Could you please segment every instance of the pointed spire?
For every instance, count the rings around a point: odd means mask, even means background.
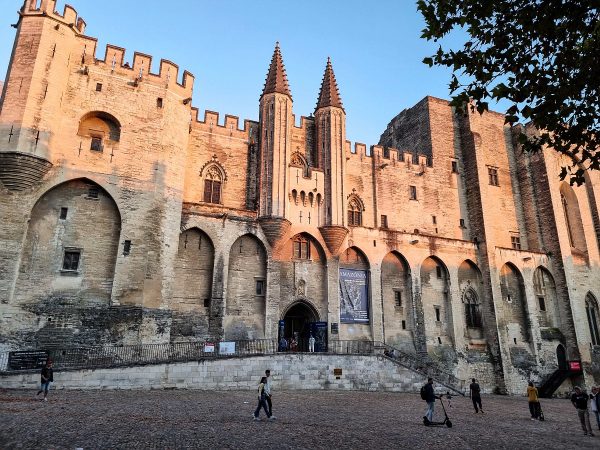
[[[334,73],[329,56],[327,63],[317,104],[316,109],[317,110],[323,107],[333,106],[343,109],[342,103]]]
[[[279,46],[279,42],[277,42],[275,50],[272,59],[262,95],[278,92],[287,95],[291,98],[288,81]]]

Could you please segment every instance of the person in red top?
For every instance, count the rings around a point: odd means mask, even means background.
[[[40,390],[36,393],[35,398],[37,399],[42,392],[44,392],[43,402],[48,402],[47,397],[50,386],[53,381],[53,376],[52,361],[47,361],[46,366],[42,368],[41,373],[41,386]]]

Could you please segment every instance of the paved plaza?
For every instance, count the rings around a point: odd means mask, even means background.
[[[526,397],[483,396],[484,414],[474,415],[469,398],[455,398],[448,412],[454,425],[451,429],[445,427],[425,428],[421,420],[427,405],[417,395],[388,393],[312,391],[280,392],[275,379],[273,386],[273,412],[278,419],[267,421],[263,410],[260,422],[253,422],[251,415],[256,405],[254,391],[213,392],[177,390],[127,391],[51,391],[48,403],[33,399],[34,390],[0,390],[0,449],[38,448],[53,449],[192,449],[196,448],[259,449],[378,449],[413,448],[532,449],[536,448],[585,449],[600,449],[600,437],[584,436],[572,404],[566,399],[543,400],[542,404],[546,422],[530,421]],[[436,406],[436,419],[443,417],[439,402]]]

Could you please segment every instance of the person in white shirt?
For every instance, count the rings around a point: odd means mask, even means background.
[[[315,339],[311,333],[309,340],[308,339],[309,345],[309,352],[314,352],[314,349]]]

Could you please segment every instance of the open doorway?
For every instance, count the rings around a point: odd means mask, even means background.
[[[563,345],[559,344],[556,349],[558,365],[560,370],[568,370],[568,364],[565,349]]]
[[[280,322],[279,333],[279,337],[280,343],[284,336],[287,343],[287,348],[282,351],[308,352],[309,347],[308,340],[314,323],[318,321],[318,314],[310,305],[304,302],[297,302],[289,308]]]

